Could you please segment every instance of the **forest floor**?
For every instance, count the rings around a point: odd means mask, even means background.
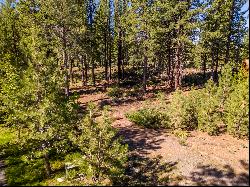
[[[86,103],[92,101],[101,107],[106,104],[111,105],[112,115],[114,119],[113,126],[118,129],[118,134],[123,136],[125,141],[129,146],[130,154],[135,154],[148,160],[156,158],[160,158],[161,161],[167,162],[172,169],[169,173],[170,185],[249,185],[249,142],[246,140],[239,140],[227,134],[223,134],[218,136],[210,136],[206,133],[195,131],[191,132],[190,136],[186,140],[185,145],[181,145],[178,138],[165,130],[155,130],[142,128],[130,122],[125,116],[126,113],[141,108],[147,101],[151,105],[157,105],[158,100],[154,98],[152,92],[143,96],[144,101],[140,101],[131,99],[115,101],[111,100],[104,92],[100,93],[82,94],[79,99],[81,106],[86,107]],[[144,175],[143,172],[151,170],[155,174],[163,172],[158,168],[154,168],[144,165],[143,168],[137,168],[140,175]]]

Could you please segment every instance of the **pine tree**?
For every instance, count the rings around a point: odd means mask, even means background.
[[[49,159],[51,150],[61,151],[60,147],[64,147],[67,136],[67,132],[75,113],[74,106],[74,101],[69,101],[62,92],[63,83],[62,82],[62,74],[57,59],[57,49],[51,44],[56,44],[56,40],[50,31],[45,29],[47,25],[46,19],[43,15],[43,7],[37,8],[38,4],[33,1],[20,1],[13,10],[18,12],[19,28],[20,33],[18,42],[19,46],[19,52],[23,52],[23,56],[20,55],[21,59],[13,59],[1,58],[1,64],[4,68],[4,74],[7,80],[1,83],[2,90],[1,93],[1,99],[4,104],[4,108],[6,112],[6,123],[18,128],[20,141],[25,146],[30,146],[33,151],[37,151],[44,159],[45,169],[47,176],[50,176],[51,170]],[[15,38],[11,37],[14,43]]]
[[[78,126],[77,131],[72,131],[71,138],[75,145],[81,150],[80,154],[78,158],[72,157],[73,158],[72,162],[80,167],[80,171],[77,173],[81,172],[85,173],[87,176],[92,178],[92,182],[96,184],[102,184],[103,181],[108,178],[109,180],[113,178],[121,176],[123,173],[123,169],[126,159],[127,145],[121,145],[120,140],[116,136],[116,132],[111,125],[111,120],[108,116],[108,109],[109,108],[105,107],[100,120],[94,119],[97,111],[96,106],[91,102],[88,106],[88,115],[83,119],[82,123]]]

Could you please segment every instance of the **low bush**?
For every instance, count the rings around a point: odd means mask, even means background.
[[[131,122],[135,122],[134,123],[147,128],[158,129],[156,128],[166,127],[166,125],[168,121],[169,120],[167,115],[155,109],[142,109],[134,112],[128,113],[127,112],[126,116]]]
[[[250,136],[249,135],[249,84],[249,79],[243,79],[243,74],[239,75],[238,79],[235,80],[234,89],[230,94],[228,98],[225,100],[225,104],[224,111],[225,112],[224,117],[224,123],[227,124],[227,131],[231,134],[235,136],[241,138]]]
[[[185,96],[182,91],[176,91],[173,95],[172,101],[171,101],[170,105],[167,106],[167,112],[170,118],[170,127],[173,129],[192,130],[196,129],[198,125],[197,116],[197,112],[193,102],[193,99],[190,97]]]
[[[135,86],[133,86],[126,94],[127,97],[140,97],[138,96],[142,95],[142,91],[140,87],[137,85]]]
[[[107,95],[112,98],[118,98],[122,97],[123,94],[122,89],[121,90],[118,86],[114,86],[114,87],[107,88]]]
[[[194,105],[196,109],[197,117],[197,125],[198,123],[197,129],[202,131],[204,132],[208,132],[209,135],[217,135],[219,132],[219,128],[218,124],[222,123],[221,122],[220,104],[218,96],[216,94],[216,88],[212,80],[209,80],[207,84],[206,85],[205,89],[200,90],[195,92],[195,91],[189,94],[195,98],[195,100]]]
[[[189,132],[187,131],[177,129],[173,131],[173,134],[179,139],[179,143],[184,146],[188,144],[187,143],[186,141],[188,136],[189,136]]]

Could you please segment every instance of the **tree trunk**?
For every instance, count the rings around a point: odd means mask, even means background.
[[[69,80],[68,75],[68,57],[66,49],[66,41],[65,30],[64,27],[62,32],[63,44],[63,60],[65,71],[65,77],[64,75],[65,83],[65,93],[68,98],[69,95],[69,82],[68,78]]]
[[[174,88],[175,80],[175,64],[174,59],[172,59],[171,68],[171,87]]]
[[[128,65],[128,59],[129,61],[128,56],[128,47],[126,47],[126,52],[125,61],[126,63],[124,64]]]
[[[112,63],[111,59],[112,55],[111,52],[112,54],[112,45],[110,40],[109,47],[109,81],[111,81],[112,77]]]
[[[84,75],[85,77],[84,73],[85,73],[84,69],[84,65],[83,56],[80,56],[80,60],[79,58],[81,65],[81,79],[82,85],[83,87],[85,83],[84,82]]]
[[[182,58],[182,56],[183,58],[182,53],[181,51],[179,63],[179,68],[178,81],[178,85],[180,88],[182,84],[183,70]]]
[[[68,75],[68,57],[66,51],[67,50],[64,50],[63,55],[63,59],[65,71],[65,77],[64,75],[65,83],[65,93],[68,98],[69,95],[69,82],[68,78],[69,80]]]
[[[214,73],[214,77],[213,78],[214,82],[216,82],[217,84],[218,80],[218,60],[216,60],[215,70]]]
[[[176,50],[175,63],[175,73],[174,71],[175,75],[175,80],[174,89],[176,90],[180,85],[180,72],[181,74],[180,69],[181,71],[180,67],[181,69],[180,64],[180,48],[179,43]]]
[[[93,57],[91,57],[91,61],[92,67],[91,69],[92,73],[92,80],[94,87],[96,85],[95,80],[95,67]]]
[[[51,173],[51,168],[49,160],[48,153],[45,153],[44,155],[44,159],[45,169],[47,177],[50,177]]]
[[[206,76],[206,64],[207,58],[206,53],[203,57],[203,77],[205,80]]]
[[[124,71],[125,73],[124,66],[124,57],[123,56],[124,54],[122,52],[122,80],[124,80]]]
[[[107,41],[107,34],[105,29],[104,43],[105,43],[104,55],[104,59],[105,73],[105,80],[108,81],[108,60],[107,55],[108,57],[107,52],[107,44],[108,46]]]
[[[171,49],[169,45],[168,52],[168,62],[167,71],[168,81],[172,80],[171,79]]]
[[[214,82],[216,82],[217,84],[218,80],[218,71],[219,61],[218,56],[219,58],[218,54],[219,56],[218,51],[218,47],[219,47],[217,43],[216,45],[216,49],[215,50],[216,54],[215,61],[215,69],[213,73],[213,78]]]
[[[122,78],[124,81],[125,67],[125,49],[124,45],[125,31],[122,31],[122,39],[121,43],[122,47],[122,56],[121,54],[122,58]]]
[[[214,74],[214,69],[215,59],[215,55],[213,50],[211,54],[212,58],[211,69],[212,70],[211,75],[210,79],[211,77],[213,80]]]
[[[124,60],[122,60],[122,81],[124,78],[124,70],[125,72],[124,67]]]
[[[146,54],[147,54],[147,48],[146,46],[145,50],[146,48],[144,57],[143,72],[143,91],[146,92],[146,88],[147,78],[147,64],[148,58]]]
[[[122,69],[121,71],[122,59],[122,44],[121,35],[121,31],[119,31],[118,38],[119,36],[118,43],[118,60],[117,64],[118,70],[118,80],[119,82],[122,78],[122,71],[121,73]]]
[[[70,77],[71,83],[72,85],[74,81],[73,80],[73,64],[74,60],[72,59],[71,58],[70,65]]]
[[[240,52],[241,49],[238,45],[235,51],[236,53],[235,57],[236,63],[237,64],[241,63],[243,59],[241,59]],[[238,25],[238,29],[237,30],[238,34],[238,38],[242,38],[241,37],[240,25]]]
[[[111,7],[112,5],[110,4],[112,4],[110,0],[109,3],[109,9],[108,24],[108,47],[107,45],[108,51],[109,71],[108,78],[108,82],[110,82],[112,78],[112,66],[111,68],[112,60],[111,62],[112,58],[111,60],[112,56],[112,45],[111,30],[111,25],[110,27],[111,23],[112,12]]]
[[[87,56],[86,54],[84,58],[85,70],[85,85],[87,85],[88,81],[88,65]]]
[[[229,12],[229,19],[228,23],[229,23],[228,28],[228,32],[229,32],[227,37],[226,50],[225,63],[226,65],[229,61],[230,55],[230,45],[231,41],[232,27],[233,15],[235,3],[235,0],[231,0],[233,1],[230,3],[232,3],[231,8]]]

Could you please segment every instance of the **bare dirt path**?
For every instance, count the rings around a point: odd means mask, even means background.
[[[239,140],[229,135],[225,134],[218,136],[210,136],[205,133],[193,131],[190,137],[188,137],[186,146],[181,145],[176,137],[164,130],[154,130],[141,128],[133,124],[126,119],[125,113],[139,108],[142,106],[142,102],[134,102],[114,104],[112,107],[112,114],[115,120],[113,126],[118,129],[120,135],[124,136],[124,140],[129,146],[131,151],[149,158],[160,156],[161,160],[173,163],[177,166],[173,172],[180,178],[172,183],[174,185],[243,185],[249,186],[249,142],[246,140]],[[94,95],[93,98],[88,97],[87,101],[94,100],[100,105],[104,103],[112,103],[104,94]],[[149,103],[155,104],[153,100]]]

